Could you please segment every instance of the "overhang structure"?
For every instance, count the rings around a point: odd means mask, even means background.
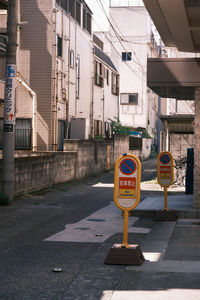
[[[168,46],[177,47],[179,51],[190,52],[200,52],[200,0],[143,0],[144,3],[161,37],[165,45]],[[147,86],[150,88],[160,96],[167,98],[174,98],[182,100],[194,100],[194,92],[196,87],[200,87],[200,58],[159,58],[157,59],[148,59],[147,72]]]

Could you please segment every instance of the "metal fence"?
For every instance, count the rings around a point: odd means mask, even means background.
[[[32,130],[30,129],[15,129],[15,149],[18,150],[31,150],[32,140]],[[3,143],[3,132],[4,131],[0,130],[0,149],[2,149]]]

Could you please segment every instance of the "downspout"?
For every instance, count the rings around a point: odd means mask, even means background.
[[[37,151],[37,96],[36,94],[30,87],[27,83],[18,77],[17,77],[17,79],[19,82],[19,83],[23,85],[32,97],[33,101],[33,115],[32,122],[33,134],[32,151]],[[19,76],[20,73],[18,71],[18,76]]]
[[[75,83],[75,117],[77,117],[77,105],[78,107],[77,102],[77,24],[75,24],[75,48],[74,61],[75,67],[74,65],[75,69],[75,78],[76,76]]]
[[[92,86],[91,97],[90,114],[90,137],[93,138],[94,138],[94,85],[95,69],[95,58],[94,47],[94,43],[92,40],[92,74],[91,78]]]
[[[69,30],[68,39],[69,43],[68,44],[68,73],[67,88],[68,88],[67,92],[66,109],[66,139],[68,139],[69,135],[69,104],[70,98],[69,100],[70,96],[70,55],[71,39],[71,17],[69,14]]]
[[[117,97],[118,105],[117,109],[118,107],[118,111],[117,116],[119,120],[120,118],[120,85],[119,87],[120,81],[120,76],[118,73],[117,77],[118,75],[118,94]]]
[[[103,104],[103,114],[102,119],[103,125],[102,123],[103,127],[102,125],[103,132],[103,136],[105,136],[105,115],[104,117],[105,113],[105,100],[104,87],[103,90],[102,100]]]
[[[53,128],[52,137],[52,149],[50,150],[56,151],[57,149],[57,142],[56,138],[57,136],[56,132],[57,128],[57,76],[57,60],[56,58],[57,52],[56,48],[57,44],[57,34],[56,30],[57,20],[57,9],[55,9],[55,44],[54,61],[54,88],[53,103],[52,107],[53,123],[52,130]]]
[[[63,92],[64,84],[63,86],[64,74],[64,55],[63,57],[64,51],[64,40],[65,42],[64,35],[64,13],[62,9],[62,39],[63,43],[62,48],[62,54],[61,69],[62,73],[61,74],[61,89],[62,99],[63,97]]]

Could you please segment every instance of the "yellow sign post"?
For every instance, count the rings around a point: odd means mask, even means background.
[[[163,151],[158,154],[157,159],[157,180],[160,185],[164,188],[164,208],[163,210],[156,213],[155,218],[157,220],[176,220],[177,216],[175,212],[171,210],[171,212],[168,208],[167,195],[167,190],[169,186],[173,184],[174,180],[174,161],[173,157],[171,153],[167,151]]]
[[[123,210],[124,219],[123,234],[123,244],[115,244],[111,249],[105,261],[106,264],[112,264],[139,265],[143,263],[144,259],[143,255],[138,245],[128,245],[128,219],[129,211],[134,209],[139,203],[140,199],[140,192],[141,170],[141,164],[139,159],[135,156],[131,154],[124,154],[117,159],[115,163],[114,188],[114,201],[117,207]]]

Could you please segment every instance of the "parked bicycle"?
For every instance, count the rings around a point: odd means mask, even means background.
[[[174,175],[175,179],[174,184],[183,187],[181,186],[185,186],[186,171],[187,159],[186,157],[179,157],[176,159],[174,159],[175,177]]]

